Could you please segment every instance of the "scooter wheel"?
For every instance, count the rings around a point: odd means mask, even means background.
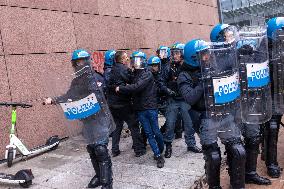
[[[25,180],[25,182],[23,183],[19,183],[20,186],[24,188],[29,188],[32,184],[32,180],[34,177],[31,171],[32,170],[20,170],[22,171],[18,171],[15,176],[15,180]]]
[[[7,163],[8,167],[11,167],[13,162],[13,158],[14,154],[12,153],[14,153],[13,148],[9,148],[8,150]]]
[[[60,138],[56,135],[57,136],[53,136],[49,138],[46,142],[46,145],[51,145],[60,141]],[[54,150],[58,148],[56,147],[58,147],[59,143],[58,144],[51,148],[50,150]]]

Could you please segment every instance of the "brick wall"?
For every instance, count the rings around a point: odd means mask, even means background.
[[[65,76],[72,72],[69,61],[71,52],[77,48],[85,48],[91,52],[95,61],[102,63],[102,57],[105,50],[110,49],[125,49],[129,51],[141,48],[149,55],[153,54],[159,45],[170,45],[177,41],[184,43],[194,38],[208,39],[210,30],[218,21],[217,0],[84,0],[0,0],[0,94],[0,101],[21,101],[33,103],[33,108],[27,109],[18,109],[18,136],[30,147],[44,143],[49,136],[56,134],[61,136],[74,135],[80,132],[80,127],[77,122],[73,123],[65,121],[59,108],[42,106],[40,102],[41,98],[55,94],[59,88],[63,92],[68,86]],[[8,128],[10,117],[10,109],[1,107],[0,120],[0,158],[3,158],[4,150],[8,140]]]

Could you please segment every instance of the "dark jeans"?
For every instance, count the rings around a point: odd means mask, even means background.
[[[190,107],[185,101],[181,100],[177,100],[169,99],[166,114],[166,131],[164,134],[164,141],[170,143],[174,140],[174,133],[175,125],[178,115],[179,111],[181,113],[182,121],[183,119],[185,138],[185,143],[189,146],[195,146],[196,144],[195,138],[194,133],[195,135],[195,129],[194,131],[193,126],[191,118],[189,114]]]
[[[112,132],[112,152],[115,152],[119,151],[119,146],[120,138],[123,127],[123,123],[126,122],[131,132],[133,143],[134,152],[137,154],[138,153],[144,152],[146,149],[144,143],[143,145],[143,140],[140,131],[139,127],[139,123],[135,114],[131,106],[126,106],[122,108],[110,108],[110,110],[113,116],[116,125],[116,129]]]
[[[139,111],[138,114],[138,118],[141,123],[148,140],[149,143],[155,156],[161,155],[164,149],[164,146],[163,137],[160,131],[158,124],[158,110],[146,110],[144,111]]]
[[[183,122],[181,112],[179,112],[177,116],[177,119],[175,125],[174,133],[177,134],[182,134],[184,130]]]
[[[179,111],[175,125],[174,133],[178,135],[179,134],[181,135],[183,133],[184,129],[184,127],[181,113]],[[162,114],[165,118],[166,116],[166,107],[165,107],[161,109],[159,109],[160,114]],[[162,125],[160,129],[162,133],[163,134],[164,134],[166,130],[166,126],[167,124],[165,121],[164,125]]]
[[[190,109],[189,112],[189,114],[192,120],[193,126],[193,127],[196,133],[200,134],[201,117],[201,113],[198,112],[198,111]]]

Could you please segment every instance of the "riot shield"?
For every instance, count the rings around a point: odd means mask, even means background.
[[[272,108],[273,114],[280,115],[284,114],[284,31],[282,30],[278,30],[278,31],[274,33],[273,39],[269,45],[269,61],[271,82],[272,104]]]
[[[200,56],[201,70],[204,88],[204,93],[206,109],[207,118],[215,122],[220,122],[220,124],[222,120],[232,120],[227,122],[231,122],[240,123],[240,115],[238,115],[240,111],[240,87],[238,66],[237,59],[236,48],[234,44],[224,43],[208,43],[208,49],[205,50],[199,53]]]
[[[271,97],[270,76],[269,70],[268,51],[268,46],[267,41],[266,30],[258,27],[254,28],[243,28],[239,33],[240,39],[237,43],[238,55],[238,59],[240,66],[241,92],[241,115],[243,123],[252,124],[261,124],[266,122],[271,119],[272,113],[272,102]]]
[[[57,105],[60,106],[66,119],[71,121],[74,120],[79,120],[83,127],[83,134],[89,144],[91,143],[95,143],[106,140],[115,128],[115,124],[112,117],[102,89],[102,84],[98,81],[97,76],[92,67],[88,64],[76,70],[75,70],[73,74],[67,75],[62,80],[55,80],[56,77],[52,76],[50,72],[48,78],[52,77],[53,79],[52,85],[51,87],[54,95],[56,95],[52,97],[52,102]],[[66,84],[69,86],[66,89]]]

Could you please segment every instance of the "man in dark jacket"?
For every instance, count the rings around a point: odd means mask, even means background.
[[[133,54],[132,64],[134,68],[134,79],[132,84],[124,86],[122,85],[117,87],[116,90],[119,94],[134,94],[134,107],[137,112],[139,121],[141,122],[142,126],[147,137],[150,145],[154,153],[154,157],[157,162],[157,167],[162,168],[165,162],[161,155],[164,148],[163,137],[160,131],[158,124],[158,112],[157,107],[158,109],[157,98],[157,85],[155,82],[153,75],[149,69],[144,69],[146,63],[146,59],[143,52],[138,51]],[[159,57],[155,57],[154,61],[151,57],[149,61],[160,63]],[[155,65],[156,68],[159,65]]]
[[[119,147],[119,143],[124,121],[126,122],[131,132],[133,143],[134,151],[137,157],[144,155],[146,151],[139,128],[139,124],[136,116],[134,113],[131,101],[131,95],[127,94],[117,94],[115,91],[115,87],[121,85],[126,85],[132,82],[131,70],[127,66],[129,59],[125,51],[118,51],[115,55],[115,63],[112,68],[107,88],[108,88],[107,93],[107,98],[110,109],[116,124],[116,128],[112,135],[112,153],[114,157],[119,155],[120,153]]]

